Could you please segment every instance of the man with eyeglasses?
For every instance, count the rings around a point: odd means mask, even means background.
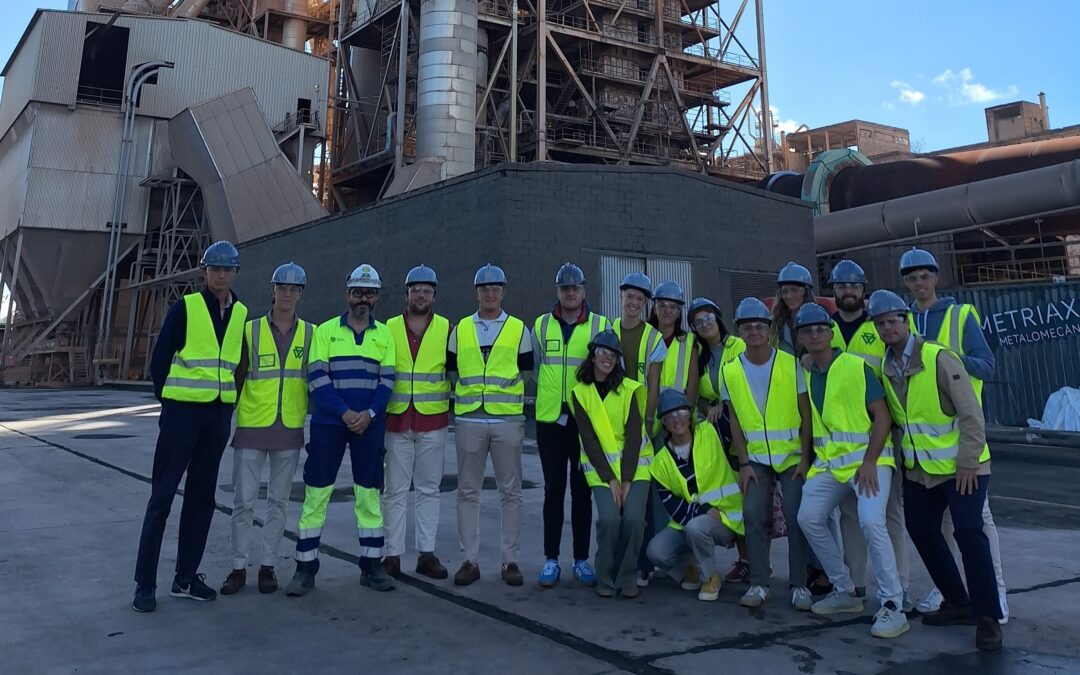
[[[894,551],[886,525],[886,509],[896,465],[889,436],[892,423],[882,384],[865,361],[830,345],[833,336],[832,319],[824,308],[815,303],[806,303],[797,312],[794,326],[800,343],[807,351],[800,376],[805,378],[810,395],[815,454],[802,495],[797,521],[835,589],[811,607],[811,612],[822,615],[863,612],[863,600],[855,594],[855,585],[830,526],[831,513],[851,494],[857,499],[857,522],[869,542],[881,606],[874,619],[870,635],[881,638],[896,638],[910,629],[901,607],[903,591],[899,578]]]
[[[349,304],[349,311],[323,323],[316,329],[311,349],[308,376],[309,388],[314,405],[310,428],[310,440],[304,469],[305,497],[299,522],[296,553],[297,569],[287,589],[288,596],[302,596],[313,590],[319,566],[318,549],[329,503],[346,446],[350,452],[358,536],[361,585],[377,591],[391,591],[395,584],[383,567],[384,526],[380,501],[384,477],[385,412],[394,386],[396,357],[394,340],[389,329],[370,315],[379,297],[381,278],[370,264],[361,264],[347,278],[346,298]]]
[[[928,250],[913,248],[901,256],[899,268],[905,284],[915,299],[910,306],[910,322],[912,330],[930,341],[942,344],[958,356],[969,376],[977,398],[982,403],[983,381],[992,377],[995,367],[995,358],[981,329],[981,319],[975,307],[969,304],[959,304],[952,297],[939,298],[936,292],[940,267],[935,258]],[[1001,563],[999,535],[987,499],[984,503],[983,520],[993,558],[1000,602],[1003,614],[1002,622],[1007,622],[1009,615]],[[935,587],[918,607],[921,612],[934,611],[941,605],[942,595]],[[943,524],[954,555],[960,555],[951,533],[952,523],[948,511]]]

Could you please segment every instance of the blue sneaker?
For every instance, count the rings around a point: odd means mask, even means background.
[[[574,562],[573,569],[573,573],[576,580],[581,584],[588,587],[593,587],[597,585],[597,578],[594,570],[587,560],[580,560]]]
[[[556,585],[561,575],[561,568],[557,559],[547,559],[543,567],[539,576],[539,586],[543,588],[551,588]]]

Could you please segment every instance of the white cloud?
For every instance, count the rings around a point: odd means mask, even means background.
[[[898,99],[900,102],[915,106],[919,105],[925,98],[925,93],[913,88],[909,83],[896,80],[891,83],[891,87],[899,91]]]
[[[882,109],[889,111],[891,111],[895,109],[895,105],[891,102],[889,101],[885,101],[887,102],[882,103]]]
[[[790,118],[786,119],[782,119],[779,109],[775,106],[770,106],[771,116],[773,123],[777,125],[775,130],[788,134],[792,133],[802,125],[797,121]]]
[[[947,69],[935,78],[932,82],[946,89],[947,98],[950,104],[956,106],[968,104],[984,104],[999,99],[1015,96],[1018,92],[1016,85],[1010,85],[1004,89],[995,89],[974,81],[974,77],[970,68],[964,68],[957,72]]]

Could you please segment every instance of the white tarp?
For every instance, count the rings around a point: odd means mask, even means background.
[[[1043,415],[1041,420],[1028,418],[1028,423],[1031,428],[1049,430],[1080,431],[1080,389],[1065,387],[1051,394],[1045,406]]]

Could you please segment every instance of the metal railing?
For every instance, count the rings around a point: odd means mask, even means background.
[[[84,85],[79,85],[77,89],[76,103],[88,103],[120,107],[123,101],[123,94],[122,90],[109,89]]]
[[[996,284],[1012,282],[1046,282],[1058,277],[1066,278],[1080,276],[1080,256],[1055,256],[1035,259],[987,263],[966,263],[958,265],[961,281],[964,285],[987,284]]]
[[[320,124],[318,111],[308,110],[304,109],[293,113],[287,113],[283,121],[274,126],[272,129],[275,134],[286,134],[301,126],[305,126],[313,128],[318,128]]]

